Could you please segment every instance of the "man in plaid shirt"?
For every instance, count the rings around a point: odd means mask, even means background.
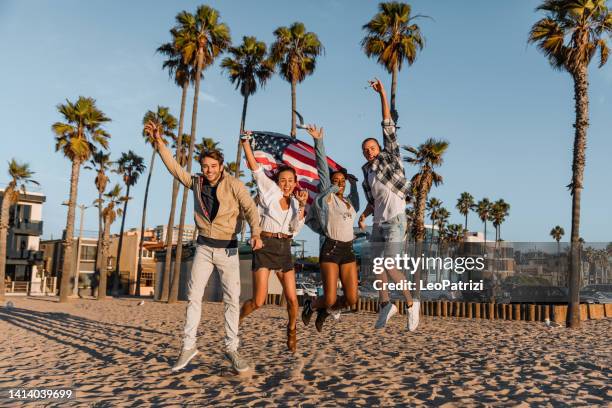
[[[403,253],[406,229],[405,202],[410,189],[410,183],[405,177],[400,151],[396,136],[396,127],[391,115],[389,105],[384,87],[380,80],[376,79],[369,84],[380,96],[383,120],[382,124],[384,145],[382,149],[375,138],[365,139],[362,143],[363,154],[367,161],[362,167],[364,175],[363,187],[368,205],[358,220],[361,228],[365,230],[365,219],[373,213],[373,226],[370,240],[373,250],[373,257],[382,256],[392,258]],[[381,276],[383,287],[379,292],[380,307],[379,314],[375,327],[379,329],[384,328],[388,320],[398,312],[397,307],[389,301],[389,295],[385,285],[389,278],[396,282],[405,281],[405,276],[395,268],[384,270]],[[413,301],[409,291],[403,291],[408,309],[408,330],[415,331],[419,322],[420,305],[417,300]]]

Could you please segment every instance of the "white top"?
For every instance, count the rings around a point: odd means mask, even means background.
[[[349,203],[348,207],[336,194],[331,194],[331,201],[328,205],[328,215],[327,236],[332,239],[337,241],[348,242],[354,240],[354,221],[356,217],[356,212],[352,205]]]
[[[374,207],[373,224],[379,224],[392,218],[405,211],[405,200],[377,179],[373,171],[369,171],[368,176],[368,180],[374,201]]]
[[[291,197],[289,209],[285,210],[281,208],[280,201],[283,195],[278,185],[265,174],[262,166],[259,166],[256,170],[252,171],[254,179],[257,185],[259,199],[258,202],[258,207],[260,215],[260,226],[263,231],[274,233],[281,233],[294,236],[300,231],[304,224],[304,218],[299,219],[299,202],[295,197]]]

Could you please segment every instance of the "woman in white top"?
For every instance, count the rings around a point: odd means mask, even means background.
[[[261,237],[263,242],[263,248],[253,251],[252,275],[253,279],[253,298],[244,303],[241,309],[240,321],[249,314],[263,305],[268,293],[268,279],[271,270],[275,272],[283,288],[283,294],[286,300],[289,320],[287,328],[287,345],[290,351],[295,353],[297,344],[296,333],[296,325],[298,309],[295,274],[291,253],[291,241],[304,225],[305,206],[309,195],[306,191],[297,189],[297,176],[295,171],[292,167],[282,166],[276,169],[274,179],[270,179],[256,160],[249,141],[251,132],[245,132],[242,142],[248,166],[257,185],[260,216]]]
[[[310,209],[306,223],[314,231],[320,234],[324,241],[321,246],[319,259],[324,295],[317,298],[313,301],[305,300],[302,315],[302,319],[305,325],[309,324],[314,310],[318,310],[315,324],[317,331],[321,331],[325,320],[329,314],[327,309],[337,310],[352,306],[357,303],[358,293],[358,279],[356,259],[353,249],[354,229],[355,220],[359,209],[359,201],[355,177],[347,174],[344,169],[330,173],[323,141],[323,129],[310,125],[307,130],[314,140],[316,158],[319,181],[319,192]],[[338,279],[342,284],[343,296],[337,297],[337,291]],[[349,196],[345,198],[344,194],[347,180],[351,185]]]

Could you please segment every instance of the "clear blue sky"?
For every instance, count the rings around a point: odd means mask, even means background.
[[[525,42],[531,25],[540,17],[534,11],[538,1],[428,1],[410,1],[414,12],[433,17],[419,21],[427,43],[415,64],[402,70],[399,80],[400,144],[419,144],[429,137],[444,138],[451,143],[442,169],[444,185],[433,190],[431,195],[440,198],[452,213],[451,222],[463,222],[454,205],[461,191],[469,191],[477,198],[504,199],[512,205],[509,220],[502,226],[502,238],[517,241],[550,241],[549,230],[558,223],[570,232],[570,196],[565,187],[570,182],[574,116],[572,84],[569,74],[553,71],[543,56]],[[103,111],[114,120],[107,128],[112,135],[110,146],[113,158],[130,148],[149,160],[151,151],[141,138],[141,119],[146,110],[165,104],[178,116],[181,92],[161,69],[162,59],[154,50],[169,38],[168,30],[174,23],[174,16],[183,9],[193,11],[200,2],[134,1],[1,1],[0,10],[0,53],[4,60],[1,77],[0,166],[12,158],[29,162],[48,199],[44,207],[45,237],[59,235],[65,224],[66,207],[60,205],[69,195],[69,162],[55,150],[50,124],[60,119],[55,105],[81,95],[94,97]],[[380,136],[378,99],[365,87],[367,79],[378,75],[390,87],[390,77],[372,60],[366,58],[360,49],[361,27],[376,11],[376,2],[337,1],[260,1],[207,2],[221,12],[221,19],[229,25],[234,43],[240,42],[243,35],[254,35],[270,45],[274,29],[298,20],[318,34],[327,52],[318,61],[316,72],[297,87],[298,108],[308,120],[326,127],[328,154],[357,175],[363,160],[358,143],[366,136]],[[600,70],[593,64],[590,71],[590,122],[582,213],[581,235],[588,241],[609,241],[612,228],[612,191],[610,182],[612,142],[612,63]],[[220,141],[227,158],[233,159],[243,99],[217,67],[219,61],[205,72],[198,118],[198,139],[206,135]],[[288,132],[290,124],[290,85],[277,76],[250,100],[246,128]],[[148,221],[149,226],[166,223],[170,197],[170,178],[159,161],[153,176]],[[128,211],[127,227],[139,226],[145,178],[135,187]],[[79,188],[79,203],[91,203],[96,195],[91,171],[82,171]],[[95,231],[97,223],[95,209],[88,210],[84,228]],[[317,247],[310,230],[300,237],[311,240],[310,251]],[[2,169],[0,184],[9,179]],[[477,225],[474,216],[470,217],[472,229]],[[408,178],[415,171],[407,167]]]

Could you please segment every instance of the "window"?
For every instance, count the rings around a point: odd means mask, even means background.
[[[154,286],[154,280],[153,273],[149,272],[143,272],[141,276],[141,287],[149,287]]]
[[[96,259],[97,247],[95,246],[83,245],[81,248],[81,261],[93,261]]]

